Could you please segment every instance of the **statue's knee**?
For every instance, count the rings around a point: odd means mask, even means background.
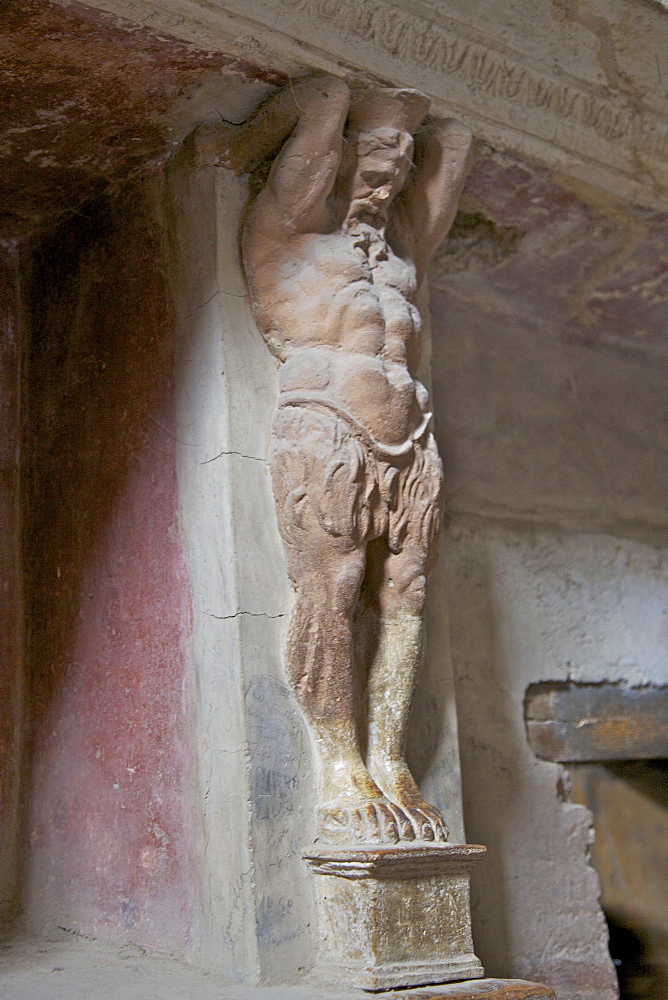
[[[358,598],[364,569],[363,559],[355,559],[332,573],[333,591],[332,597],[337,611],[348,611],[353,608]],[[323,572],[327,572],[326,567]]]
[[[422,567],[413,565],[394,580],[394,601],[402,612],[418,615],[422,614],[426,596],[426,577]]]
[[[423,572],[418,572],[411,580],[406,590],[407,602],[409,608],[417,614],[421,614],[424,606],[426,595],[426,577]]]

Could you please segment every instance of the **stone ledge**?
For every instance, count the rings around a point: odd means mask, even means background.
[[[405,1000],[551,1000],[557,996],[552,989],[546,985],[520,980],[483,979],[470,982],[461,982],[439,987],[437,993],[432,990],[406,991],[399,994],[390,994],[394,998]]]
[[[231,985],[215,974],[204,974],[167,956],[144,953],[139,948],[94,941],[57,930],[50,939],[20,937],[0,943],[0,996],[13,1000],[89,1000],[113,995],[114,1000],[155,1000],[157,995],[163,1000],[205,1000],[364,1000],[369,994],[345,988],[331,979],[327,987],[306,981],[297,986],[277,985],[257,987]],[[379,1000],[554,1000],[555,994],[548,987],[519,980],[487,979],[379,994]]]

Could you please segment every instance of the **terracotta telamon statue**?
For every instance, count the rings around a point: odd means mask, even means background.
[[[243,259],[256,322],[280,365],[280,400],[273,427],[271,470],[279,526],[296,595],[286,651],[287,672],[315,742],[320,772],[319,840],[332,844],[446,840],[447,830],[439,811],[424,800],[403,758],[407,724],[422,653],[425,585],[435,560],[442,510],[442,467],[431,431],[428,392],[414,377],[420,358],[421,324],[415,297],[430,257],[451,226],[467,169],[472,136],[458,122],[427,120],[428,100],[416,90],[373,89],[352,96],[344,81],[325,76],[306,78],[271,97],[244,125],[230,151],[230,165],[245,168],[273,156],[269,174],[247,213],[242,238]]]

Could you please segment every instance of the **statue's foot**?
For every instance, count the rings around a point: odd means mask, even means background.
[[[412,835],[401,839],[432,842],[447,842],[449,830],[439,810],[425,800],[404,761],[384,761],[370,769],[374,779],[394,808],[399,810],[410,822]]]
[[[449,830],[439,810],[422,799],[419,805],[402,804],[401,809],[408,818],[412,826],[415,841],[440,842],[447,842]]]
[[[318,840],[323,843],[343,846],[369,844],[396,844],[402,841],[411,841],[415,839],[415,824],[400,807],[380,796],[374,799],[358,803],[332,804],[321,807],[318,811]]]
[[[374,771],[368,770],[359,757],[352,754],[342,761],[330,755],[325,766],[322,785],[325,801],[318,811],[318,840],[326,844],[346,846],[367,844],[386,845],[410,842],[446,842],[448,831],[442,816],[436,808],[425,801],[403,760],[392,760],[383,755]]]

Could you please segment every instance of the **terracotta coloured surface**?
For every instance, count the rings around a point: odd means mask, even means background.
[[[450,844],[416,845],[408,844],[404,846],[389,848],[348,848],[339,850],[335,848],[315,845],[304,853],[304,858],[318,874],[357,878],[372,877],[410,878],[417,873],[433,875],[443,870],[444,865],[449,872],[469,872],[486,851],[481,845],[461,844]]]
[[[555,997],[555,993],[550,987],[540,984],[517,980],[508,980],[489,979],[475,982],[453,984],[449,986],[439,988],[437,992],[423,991],[416,993],[411,991],[402,995],[408,1000],[422,1000],[427,997],[431,1000],[550,1000]]]
[[[441,523],[442,469],[431,429],[428,392],[417,379],[421,353],[421,324],[416,298],[428,261],[451,225],[470,160],[472,134],[456,120],[427,120],[429,101],[417,91],[376,88],[355,92],[338,78],[310,77],[273,95],[238,132],[243,158],[232,145],[230,162],[248,170],[269,157],[274,162],[243,222],[242,253],[254,317],[267,345],[280,362],[279,401],[273,425],[270,465],[278,523],[296,596],[285,649],[285,669],[308,726],[318,761],[318,840],[334,844],[447,840],[447,827],[437,808],[426,802],[404,760],[407,726],[423,653],[423,617],[427,579],[435,564]],[[362,621],[365,640],[357,641],[355,622]]]
[[[26,503],[29,645],[34,721],[26,892],[29,920],[68,927],[89,935],[133,940],[160,950],[189,943],[195,918],[194,830],[189,733],[189,688],[185,650],[191,616],[189,586],[178,530],[170,334],[173,324],[160,235],[152,219],[158,192],[150,178],[125,190],[121,198],[100,202],[88,216],[61,227],[35,256],[30,281],[37,294],[33,304],[27,383],[29,390]]]

